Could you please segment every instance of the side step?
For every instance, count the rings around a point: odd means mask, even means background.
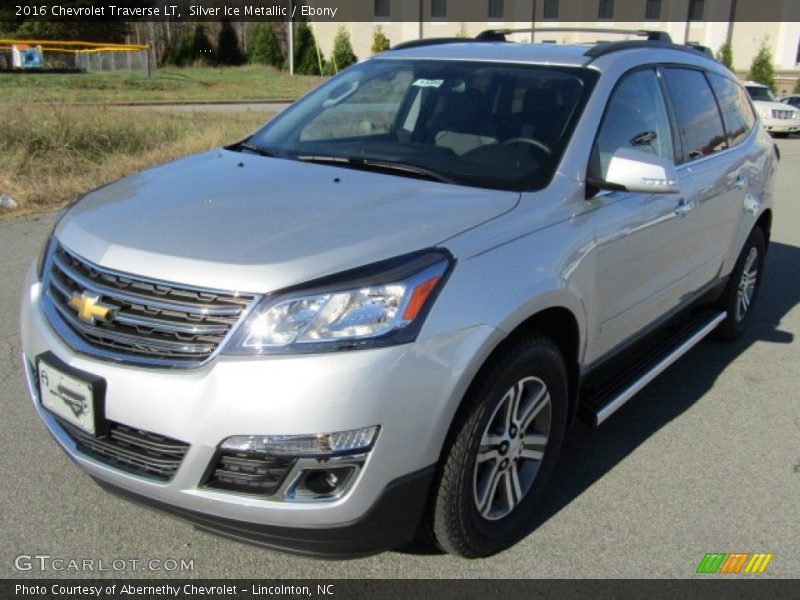
[[[592,392],[590,396],[583,403],[589,410],[589,416],[595,427],[599,426],[624,404],[715,329],[726,318],[727,312],[703,312],[650,351],[645,353],[619,375]]]

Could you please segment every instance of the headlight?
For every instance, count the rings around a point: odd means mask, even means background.
[[[767,119],[771,118],[771,110],[766,108],[759,107],[758,106],[757,111],[759,115],[762,119]]]
[[[452,259],[448,253],[438,250],[431,250],[383,262],[304,286],[299,289],[267,296],[240,327],[224,351],[228,354],[270,354],[326,351],[390,345],[414,341],[431,305],[450,270]]]

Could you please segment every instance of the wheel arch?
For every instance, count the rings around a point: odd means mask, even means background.
[[[546,337],[558,347],[564,358],[567,369],[569,396],[568,424],[573,421],[577,411],[578,392],[580,379],[580,357],[582,349],[582,341],[581,322],[575,312],[562,304],[538,308],[535,312],[517,317],[512,326],[501,328],[507,334],[498,340],[492,349],[488,352],[472,375],[450,420],[447,433],[440,449],[440,454],[445,451],[453,431],[453,427],[458,421],[464,406],[464,401],[475,383],[496,357],[502,353],[508,346],[513,344],[523,337],[537,333]]]
[[[760,227],[764,233],[766,240],[768,246],[771,236],[772,218],[772,212],[771,208],[766,208],[761,214],[756,222],[755,227]]]

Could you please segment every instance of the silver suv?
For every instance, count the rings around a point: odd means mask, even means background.
[[[598,425],[709,332],[734,340],[747,326],[759,288],[770,232],[777,151],[755,116],[749,97],[732,73],[706,55],[651,33],[645,40],[578,46],[504,42],[505,32],[490,32],[475,40],[437,40],[406,45],[355,65],[312,92],[243,142],[159,166],[93,191],[63,211],[37,263],[31,266],[20,312],[25,368],[34,407],[54,439],[80,468],[111,491],[188,519],[204,530],[268,546],[316,555],[352,556],[398,547],[419,535],[451,553],[474,558],[501,551],[527,534],[571,422],[581,413]]]

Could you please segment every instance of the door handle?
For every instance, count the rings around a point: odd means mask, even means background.
[[[742,189],[746,187],[748,183],[748,182],[747,178],[743,176],[740,176],[734,181],[733,186],[736,189]]]
[[[675,206],[674,212],[677,216],[684,217],[696,207],[694,200],[689,200],[681,199],[676,207]]]

